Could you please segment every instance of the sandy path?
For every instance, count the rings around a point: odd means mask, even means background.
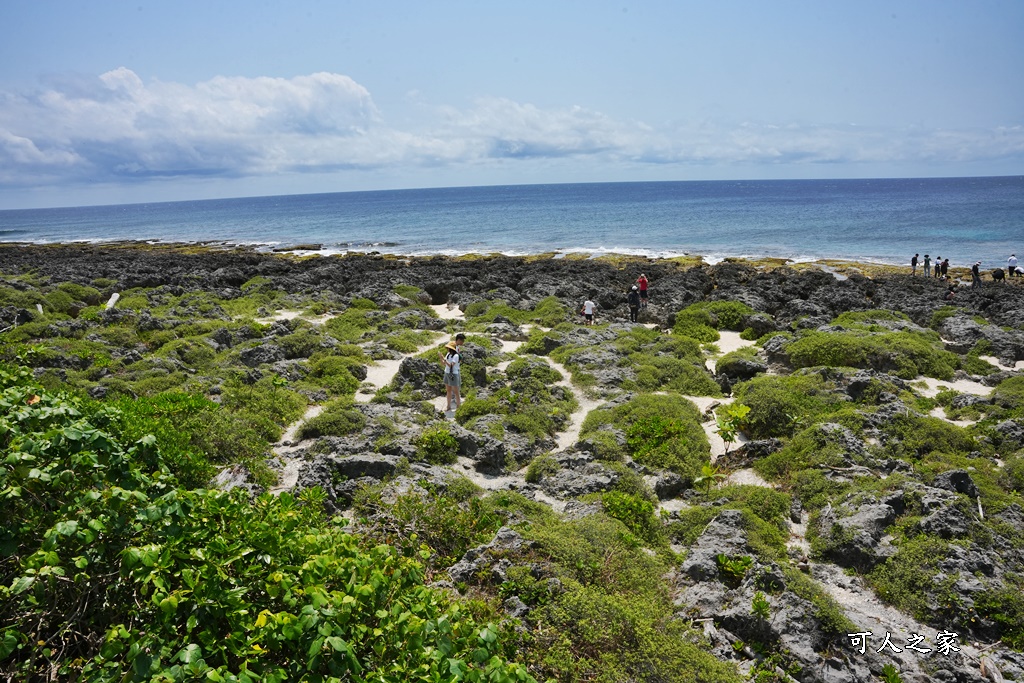
[[[739,332],[727,330],[719,331],[720,337],[719,341],[715,343],[720,352],[713,358],[706,359],[705,365],[712,374],[716,371],[717,359],[730,352],[749,346],[755,345],[756,341],[742,339]]]
[[[979,356],[979,359],[988,362],[1002,370],[1014,371],[1017,370],[1024,370],[1024,360],[1018,361],[1012,365],[1005,365],[996,357],[982,355],[984,356]]]
[[[564,366],[547,356],[541,357],[562,375],[562,379],[556,382],[555,385],[564,387],[571,391],[578,403],[578,409],[572,413],[568,427],[557,435],[556,439],[557,445],[557,450],[564,450],[572,446],[578,441],[582,425],[589,412],[600,405],[603,401],[590,399],[570,382],[570,372]]]
[[[292,310],[280,310],[269,316],[255,319],[255,322],[262,324],[271,324],[275,322],[291,320],[300,318],[316,326],[321,325],[332,318],[336,317],[336,313],[327,313],[316,316],[305,315],[302,311]]]
[[[986,396],[991,392],[992,388],[976,382],[968,380],[945,381],[921,376],[915,382],[923,382],[926,386],[917,390],[924,396],[931,398],[935,397],[939,392],[943,388],[962,393]]]
[[[379,360],[367,367],[367,376],[363,383],[371,386],[362,388],[357,392],[354,401],[358,403],[368,403],[373,397],[377,390],[391,382],[397,373],[402,362],[406,358],[417,355],[437,346],[437,335],[432,342],[419,347],[414,351],[394,359]]]
[[[464,312],[457,307],[446,304],[442,304],[438,305],[431,305],[430,308],[434,311],[438,318],[445,320],[464,320]]]
[[[298,430],[304,422],[320,414],[324,407],[320,405],[313,405],[308,407],[303,417],[288,427],[277,444],[272,445],[272,452],[279,457],[284,465],[279,475],[277,484],[268,491],[273,495],[278,495],[282,492],[292,490],[297,483],[299,472],[304,461],[301,457],[293,457],[299,442],[297,436]]]
[[[929,414],[930,416],[938,418],[957,426],[965,428],[973,425],[977,423],[977,421],[969,420],[952,420],[946,417],[944,408],[942,406],[938,406],[931,410]]]

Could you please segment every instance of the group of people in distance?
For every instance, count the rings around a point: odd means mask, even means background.
[[[947,274],[949,266],[949,260],[937,256],[933,264],[929,254],[924,255],[923,261],[919,259],[919,254],[915,253],[911,260],[912,275],[916,275],[919,262],[922,266],[923,272],[926,277],[949,279]],[[1007,261],[1007,270],[1005,276],[1012,278],[1021,276],[1021,271],[1017,268],[1018,262],[1015,254],[1011,254]],[[982,284],[980,270],[981,262],[977,261],[971,266],[972,280],[971,288],[980,288]],[[1001,268],[996,268],[992,274],[994,279],[998,281],[1003,280],[1005,274]],[[951,284],[947,293],[946,299],[952,299],[956,284]]]
[[[627,302],[630,312],[630,321],[634,323],[638,322],[639,310],[647,308],[649,280],[645,274],[641,273],[627,295]],[[590,325],[594,325],[594,318],[596,309],[596,305],[590,297],[584,302],[579,313],[584,316],[585,324]]]

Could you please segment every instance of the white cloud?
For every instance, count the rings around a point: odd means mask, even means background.
[[[500,98],[481,99],[465,110],[448,107],[428,108],[417,91],[409,95],[429,117],[415,130],[400,130],[388,125],[366,88],[341,74],[319,73],[291,78],[218,77],[193,85],[157,81],[146,83],[124,66],[95,78],[57,84],[32,94],[0,93],[0,186],[54,185],[65,181],[102,182],[174,176],[258,176],[299,171],[328,172],[335,170],[518,162],[525,159],[581,158],[612,167],[620,163],[659,165],[952,163],[996,159],[1024,159],[1024,127],[1013,126],[990,130],[940,130],[867,128],[850,125],[783,125],[755,122],[732,125],[715,120],[660,126],[617,120],[580,106],[550,109]]]

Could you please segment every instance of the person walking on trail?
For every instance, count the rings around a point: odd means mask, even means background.
[[[647,277],[644,273],[641,273],[636,282],[637,283],[639,296],[641,303],[641,308],[646,308],[648,300],[648,289],[649,281]]]
[[[586,324],[592,326],[594,323],[594,312],[596,306],[592,300],[588,298],[584,303],[581,311],[585,318]]]
[[[949,266],[949,262],[948,258],[942,260],[941,267],[941,277],[946,279],[947,275]]]
[[[1017,276],[1019,277],[1017,269],[1017,258],[1015,254],[1011,254],[1007,261],[1007,268],[1008,274],[1010,278]]]
[[[919,260],[919,254],[915,253],[911,260],[912,275],[916,275],[916,272]]]
[[[641,305],[641,301],[637,285],[633,285],[627,296],[627,300],[630,312],[630,320],[634,323],[638,322],[638,313]]]
[[[981,261],[974,263],[971,270],[972,274],[972,289],[981,288],[982,284],[980,273],[980,267]]]
[[[443,382],[445,386],[447,403],[445,410],[446,413],[453,411],[453,402],[456,409],[461,403],[460,389],[461,385],[461,376],[460,367],[462,359],[456,341],[450,341],[445,347],[447,353],[437,352],[444,366]]]
[[[930,266],[931,264],[931,260],[929,255],[925,254],[923,261],[923,273],[925,277],[929,277],[931,274]]]

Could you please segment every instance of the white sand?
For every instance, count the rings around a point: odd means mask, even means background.
[[[944,408],[942,406],[938,406],[931,410],[929,414],[930,416],[938,418],[960,427],[968,427],[977,423],[977,421],[967,420],[952,420],[946,417]]]
[[[757,486],[767,488],[775,488],[772,484],[765,480],[752,469],[746,468],[732,472],[725,481],[726,484],[735,485],[742,485]]]
[[[714,373],[716,370],[717,359],[730,352],[749,346],[753,346],[756,342],[752,340],[746,340],[741,338],[739,332],[727,330],[719,331],[720,337],[719,341],[715,343],[720,352],[713,358],[707,359],[705,364],[709,371]]]
[[[397,373],[402,362],[405,358],[417,355],[436,346],[436,340],[418,348],[413,352],[394,359],[379,360],[373,365],[368,366],[366,379],[363,383],[368,383],[371,388],[359,390],[354,398],[357,403],[368,403],[378,389],[390,383]]]
[[[997,358],[990,356],[979,356],[979,359],[986,361],[1002,370],[1012,371],[1019,370],[1024,370],[1024,361],[1018,361],[1012,365],[1005,365]]]
[[[557,435],[557,450],[564,450],[575,444],[578,439],[583,422],[588,413],[603,402],[588,398],[569,381],[570,373],[566,368],[549,357],[545,356],[544,359],[564,377],[555,384],[571,390],[580,407],[571,415],[569,424],[566,430]]]
[[[980,396],[987,396],[991,392],[991,388],[977,382],[967,380],[945,381],[923,376],[916,379],[915,382],[923,382],[926,386],[917,390],[924,396],[931,398],[935,397],[939,392],[943,388],[955,391],[959,393],[973,394]]]
[[[279,475],[277,484],[268,491],[273,495],[278,495],[282,492],[292,490],[297,483],[299,473],[304,459],[294,456],[298,444],[297,433],[302,424],[320,414],[324,407],[320,405],[314,405],[308,407],[302,418],[288,427],[277,444],[272,447],[272,451],[280,458],[284,465]]]
[[[332,318],[336,317],[336,313],[328,313],[315,316],[305,314],[301,311],[295,310],[280,310],[269,316],[256,319],[255,322],[266,325],[281,321],[285,321],[300,318],[316,326],[321,325]]]
[[[439,305],[431,305],[430,308],[436,313],[439,318],[446,320],[464,320],[464,313],[456,306],[450,306],[447,304],[441,304]]]

